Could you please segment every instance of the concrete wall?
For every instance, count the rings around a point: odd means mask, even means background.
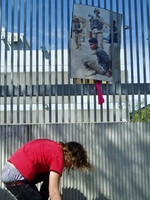
[[[149,168],[150,164],[149,156],[150,148],[150,123],[125,123],[121,122],[119,123],[82,123],[44,124],[22,125],[14,125],[0,126],[0,152],[1,156],[0,165],[0,171],[1,171],[8,157],[19,147],[24,143],[33,139],[40,138],[49,138],[57,141],[61,141],[65,142],[73,140],[82,143],[87,150],[90,159],[94,166],[94,170],[90,173],[88,172],[80,173],[75,171],[68,174],[64,172],[61,182],[60,189],[64,199],[67,200],[121,200],[129,199],[136,200],[146,200],[150,199],[150,192],[149,187],[150,181],[150,172]],[[0,185],[0,200],[8,200],[12,199],[1,182]]]

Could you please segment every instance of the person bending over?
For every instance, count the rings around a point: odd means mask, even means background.
[[[62,200],[59,188],[60,179],[65,168],[69,170],[74,169],[81,171],[85,169],[90,170],[94,167],[90,163],[88,158],[87,153],[83,146],[79,143],[72,141],[67,143],[57,142],[47,139],[37,139],[26,143],[13,154],[8,160],[3,169],[2,174],[2,181],[7,189],[19,200],[46,200],[50,197],[51,200]],[[36,184],[40,182],[43,182],[39,192],[36,186]]]

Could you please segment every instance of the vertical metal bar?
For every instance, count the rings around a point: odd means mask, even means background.
[[[73,82],[75,88],[74,99],[74,107],[75,105],[74,114],[74,122],[77,122],[77,83],[78,85],[77,80],[79,79],[75,78],[74,77]],[[72,9],[74,9],[74,6],[75,0],[73,0],[73,5]],[[73,18],[72,19],[73,21]],[[71,26],[71,28],[72,28],[72,27]],[[72,30],[71,29],[71,31],[72,31]],[[72,33],[71,32],[71,34],[72,34]]]
[[[127,57],[126,50],[127,52],[126,41],[126,32],[125,27],[126,23],[125,25],[126,21],[125,16],[126,16],[125,3],[127,1],[123,0],[122,3],[122,10],[124,18],[123,19],[123,37],[124,53],[124,59],[125,69],[124,67],[125,71],[125,84],[126,98],[125,96],[126,102],[126,118],[128,122],[129,118],[129,114],[128,103],[129,102],[128,99],[129,101],[128,92],[128,76],[127,61]]]
[[[77,122],[77,81],[76,83],[77,79],[72,80],[74,81],[75,89],[74,99],[75,103],[74,101],[75,106],[75,110],[74,113],[75,111],[74,117],[75,115],[74,120],[74,122]]]
[[[130,44],[129,42],[130,48],[130,58],[131,72],[131,76],[132,90],[132,106],[133,104],[132,109],[133,109],[132,112],[134,109],[134,104],[135,100],[134,95],[134,75],[133,60],[133,47],[132,43],[133,45],[132,41],[133,43],[132,38],[132,28],[131,13],[130,15],[131,11],[131,4],[130,6],[131,1],[128,1],[128,7],[129,21],[129,38]],[[132,13],[134,10],[133,8]]]
[[[88,119],[87,119],[89,123],[90,121],[90,100],[89,87],[90,83],[91,84],[89,80],[87,80],[87,111]],[[87,6],[88,4],[88,0],[86,0],[85,3]]]
[[[113,17],[112,8],[112,2],[108,3],[110,2],[107,2],[107,6],[106,9],[110,9],[109,14],[110,28],[111,38],[111,42],[110,46],[111,50],[110,58],[112,59],[112,74],[114,74],[114,49],[113,34],[113,26],[112,21]],[[110,97],[111,102],[112,100],[110,108],[112,111],[112,116],[111,116],[112,118],[109,117],[109,120],[114,121],[115,117],[115,91],[114,93],[115,89],[115,85],[114,76],[112,76],[112,80],[111,84],[112,84],[113,95],[111,97],[108,92],[108,97]],[[109,104],[109,100],[108,98],[108,102]]]
[[[134,94],[133,96],[134,92],[134,86],[133,88],[134,80],[134,76],[133,67],[133,63],[132,61],[131,68],[131,76],[132,90],[132,112],[133,122],[135,118],[134,111],[135,105]],[[137,65],[139,65],[139,61],[138,56],[139,52],[137,51],[139,50],[137,44],[138,46],[138,36],[137,21],[136,19],[138,15],[137,14],[137,9],[136,11],[137,6],[136,5],[136,1],[134,1],[135,11],[135,21],[136,33],[136,37],[135,35],[136,39],[136,48],[137,52],[136,50],[137,56]],[[131,28],[132,30],[131,23],[131,18],[130,16],[129,26],[130,34],[131,32]],[[139,82],[139,71],[137,68],[138,84]],[[131,13],[131,8],[130,7],[130,11]],[[134,12],[134,8],[132,11],[133,12]]]
[[[57,38],[58,34],[57,29],[57,0],[55,2],[55,92],[56,90],[55,97],[55,122],[58,122],[58,75],[57,77],[58,73],[58,68],[57,64],[58,66],[57,57],[58,59],[57,54]]]
[[[122,97],[121,92],[122,94],[121,83],[121,74],[120,59],[121,44],[120,38],[119,31],[117,37],[118,43],[117,42],[118,55],[119,55],[117,63],[118,65],[118,70],[119,78],[118,83],[119,83],[118,85],[119,89],[118,87],[119,91],[119,104],[120,116],[120,120],[121,122],[123,117],[122,116]],[[119,14],[118,16],[119,12],[119,2],[121,1],[117,0],[116,1],[116,7],[117,15],[117,19],[116,23],[118,24],[118,20],[120,23],[119,18]]]
[[[7,49],[8,33],[8,0],[6,0],[5,3],[5,39],[6,37],[5,42],[5,46],[4,61],[4,91],[5,89],[4,98],[4,123],[7,123],[7,66],[8,68],[7,63]]]
[[[20,49],[18,46],[17,53],[17,123],[21,122],[20,121],[20,97],[19,93],[20,79]],[[18,20],[17,19],[18,25],[17,23],[18,29],[18,38],[20,38],[20,0],[18,0],[18,4],[17,8],[18,8],[17,12]]]
[[[87,114],[88,116],[87,121],[90,122],[90,117],[91,119],[90,114],[90,101],[89,88],[90,81],[88,79],[87,84]]]
[[[45,0],[43,0],[42,3],[42,44],[43,48],[42,59],[42,78],[43,94],[42,98],[43,110],[43,123],[45,123]],[[57,34],[56,37],[57,39]]]
[[[136,45],[137,55],[137,72],[138,80],[137,78],[138,84],[138,101],[137,108],[135,108],[137,107],[133,108],[134,112],[135,113],[135,110],[138,109],[139,119],[141,122],[141,108],[140,110],[141,104],[140,90],[140,86],[139,88],[141,80],[140,65],[140,60],[142,59],[139,59],[141,54],[141,52],[139,50],[141,42],[140,41],[140,36],[139,32],[141,28],[139,27],[140,25],[141,18],[139,18],[141,12],[139,12],[139,7],[141,7],[140,2],[140,0],[138,4],[137,5],[137,1],[135,1],[135,8],[136,14],[135,19],[136,29],[137,41]],[[134,120],[135,118],[135,114],[134,115]],[[138,13],[137,11],[138,8]]]
[[[83,98],[84,100],[83,93],[83,79],[81,79],[81,86],[80,84],[81,88],[81,121],[84,122],[84,103]]]
[[[51,66],[51,31],[52,33],[51,26],[51,1],[47,1],[49,2],[48,7],[49,14],[48,21],[48,29],[49,35],[48,33],[49,37],[49,66]],[[51,77],[51,71],[52,67],[49,67],[49,122],[53,121],[52,120],[52,107],[51,105],[52,103],[51,98],[52,100],[51,91],[51,83],[52,85],[51,80],[52,82]]]
[[[61,28],[61,75],[62,81],[61,79],[62,91],[62,102],[61,100],[62,107],[62,117],[61,121],[64,122],[65,118],[64,105],[64,4],[62,0],[60,5],[61,11],[61,17],[60,22],[61,20],[61,26],[60,24]]]
[[[32,69],[33,71],[32,62],[32,54],[33,50],[32,45],[33,28],[33,16],[32,18],[33,12],[33,0],[31,0],[30,3],[30,74],[29,78],[30,76],[30,82],[29,80],[30,84],[30,123],[32,123],[32,115],[33,111],[32,106],[33,105],[32,100]]]
[[[106,103],[107,101],[106,110],[106,121],[109,122],[110,121],[110,117],[109,108],[110,110],[109,105],[109,85],[107,81],[106,84]]]
[[[104,9],[106,9],[106,3],[107,5],[106,1],[108,0],[104,0]]]
[[[74,95],[74,107],[75,105],[74,112],[74,122],[77,122],[78,121],[77,116],[78,109],[79,109],[77,105],[79,104],[77,104],[78,100],[78,95],[77,94],[78,86],[77,86],[79,83],[79,79],[74,78],[73,80],[74,88],[75,88]],[[74,5],[76,2],[76,0],[73,0],[73,4],[72,9],[74,9]],[[68,57],[70,63],[71,56],[70,58],[69,53],[68,51]],[[70,74],[70,69],[68,64],[68,71]],[[71,14],[72,18],[71,18],[73,21],[73,16]],[[69,81],[69,77],[68,75],[68,79]],[[71,30],[72,32],[72,29]],[[69,49],[68,50],[69,52]],[[69,83],[70,85],[70,82]]]
[[[97,120],[97,111],[96,113],[97,109],[97,105],[96,96],[96,91],[95,84],[92,86],[94,87],[94,110],[93,108],[94,116],[94,122],[98,121]],[[92,0],[91,5],[94,6],[94,0]],[[95,80],[94,82],[95,83]]]
[[[12,8],[11,15],[11,28],[12,26],[11,31],[11,38],[12,44],[11,48],[12,46],[11,51],[11,90],[10,105],[10,123],[13,123],[13,118],[14,120],[13,115],[13,89],[14,75],[14,71],[13,73],[14,69],[13,71],[14,65],[14,52],[13,48],[14,44],[13,40],[14,38],[14,0],[12,0],[12,5],[11,3]]]
[[[87,86],[87,98],[84,99],[86,100],[82,99],[85,101],[86,101],[87,105],[87,109],[85,106],[85,108],[87,111],[87,119],[86,119],[89,123],[90,121],[90,99],[89,90],[89,86],[90,82],[88,78],[87,81],[86,79],[84,84],[88,85]],[[87,5],[88,3],[88,1],[86,0],[85,4]],[[83,1],[79,2],[82,4],[83,4]],[[84,98],[84,97],[83,96],[83,98]]]
[[[106,104],[107,102],[106,109],[106,120],[107,122],[110,121],[110,117],[109,108],[110,110],[109,105],[110,107],[109,102],[109,84],[106,80]],[[104,0],[104,9],[106,9],[106,0]]]
[[[69,44],[70,40],[70,0],[67,0],[67,21],[68,27],[67,25],[68,30],[67,28],[68,34],[67,33],[68,39],[68,122],[71,122],[71,105],[70,90],[70,66],[71,62],[69,61],[71,61],[70,54],[70,50],[69,52],[70,46],[70,42]]]
[[[99,105],[101,106],[97,106],[101,108],[99,109],[100,111],[100,121],[103,122],[104,121],[103,117],[104,111],[103,104]],[[100,0],[98,3],[98,7],[102,7],[102,2]],[[101,80],[101,87],[102,89],[102,85],[103,85]],[[95,120],[98,121],[98,118]],[[98,103],[97,102],[97,104],[98,104]]]
[[[39,121],[39,86],[38,88],[39,82],[39,74],[38,76],[39,72],[39,55],[38,51],[39,47],[38,49],[39,35],[39,13],[38,15],[39,11],[39,0],[36,0],[36,123],[40,122]]]
[[[116,103],[115,105],[116,100],[115,96],[116,84],[114,78],[113,77],[115,76],[112,76],[112,80],[113,88],[112,86],[113,90],[113,121],[116,121]],[[110,1],[110,22],[111,32],[111,36],[113,36],[113,24],[112,23],[113,15],[112,11],[113,13],[112,8],[113,10],[112,5],[112,1]],[[111,47],[112,45],[111,49],[112,49],[111,55],[112,53],[112,58],[114,58],[114,42],[112,38],[111,42],[112,41]],[[114,68],[114,59],[112,59],[112,68],[113,70]],[[112,69],[112,73],[114,73],[114,72]]]
[[[23,78],[23,123],[26,123],[26,21],[27,13],[26,15],[27,11],[27,5],[26,0],[24,0],[24,41],[23,45],[24,51],[23,70],[24,71],[23,75],[24,73]]]
[[[147,120],[148,122],[148,114],[147,105],[146,90],[146,55],[145,51],[146,47],[145,43],[146,41],[145,35],[144,20],[144,15],[146,15],[146,13],[144,9],[144,2],[142,0],[140,1],[141,7],[140,5],[141,9],[141,21],[142,29],[141,27],[142,35],[142,50],[143,54],[142,56],[143,60],[142,65],[143,63],[143,72],[144,88],[145,89],[144,92],[145,90],[144,95],[144,103],[145,107],[144,109],[145,113],[144,111],[145,115],[144,117],[146,122]],[[142,121],[142,114],[141,112],[140,121]],[[139,97],[140,99],[140,95],[139,93]],[[141,110],[139,107],[139,111]]]
[[[81,121],[84,122],[84,101],[83,88],[84,81],[85,80],[81,79]],[[82,1],[80,0],[79,2],[81,5]]]

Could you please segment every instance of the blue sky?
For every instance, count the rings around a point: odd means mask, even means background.
[[[80,0],[76,1],[70,0],[7,0],[2,2],[2,18],[1,22],[3,27],[10,32],[12,31],[21,33],[26,34],[27,39],[34,50],[37,47],[44,46],[48,49],[67,49],[69,45],[72,15],[73,4],[75,3],[84,4],[88,3],[88,5],[96,6],[107,9],[111,9],[115,12],[117,12],[123,15],[122,26],[122,37],[121,48],[124,48],[124,38],[126,42],[126,49],[128,61],[129,65],[135,66],[139,63],[140,67],[140,82],[144,80],[144,76],[148,77],[146,78],[148,83],[150,79],[149,60],[149,55],[150,41],[147,40],[150,34],[148,29],[149,15],[147,5],[150,9],[150,4],[149,0],[99,0]],[[139,75],[139,69],[136,66],[134,69],[130,67],[128,70],[130,71],[134,70],[134,77],[130,78],[130,82],[137,82]],[[130,26],[130,30],[123,31],[124,24]],[[146,65],[146,73],[144,74],[145,63]]]
[[[30,35],[32,30],[33,47],[35,46],[36,36],[36,32],[40,33],[39,34],[39,46],[42,42],[42,36],[45,35],[45,45],[47,45],[49,35],[51,35],[51,39],[52,45],[55,45],[55,37],[57,34],[58,38],[62,38],[62,33],[61,29],[63,26],[63,39],[68,39],[68,31],[70,31],[72,15],[73,3],[80,3],[84,4],[88,1],[85,0],[81,1],[65,0],[24,0],[7,0],[2,2],[2,27],[6,27],[8,25],[8,31],[12,31],[12,19],[13,11],[12,6],[14,6],[14,32],[18,32],[19,25],[20,23],[20,32],[23,33],[26,31],[28,40],[30,40]],[[130,5],[131,9],[131,14],[129,14],[129,0],[123,1],[118,1],[118,7],[117,5],[117,1],[114,0],[112,5],[110,4],[111,0],[107,0],[105,6],[104,1],[92,1],[92,0],[88,2],[88,5],[99,6],[102,8],[110,9],[112,6],[112,10],[121,14],[123,14],[123,7],[122,3],[124,2],[124,8],[125,12],[123,18],[123,24],[130,25],[130,19],[131,17],[131,22],[133,38],[132,38],[134,42],[137,37],[134,37],[136,33],[135,26],[135,21],[137,16],[138,26],[138,32],[140,39],[143,33],[145,38],[148,37],[147,19],[146,4],[146,0],[142,0],[131,1]],[[7,11],[5,2],[8,2],[8,24],[7,23],[7,18],[6,13]],[[143,7],[144,12],[143,15],[143,25],[141,19],[141,7]],[[135,18],[135,5],[135,1],[137,5],[137,14]],[[36,9],[38,9],[38,16],[36,16]],[[37,19],[40,25],[37,27]],[[61,9],[63,6],[63,13],[62,13]],[[63,22],[62,19],[62,15],[64,15]],[[58,25],[56,30],[55,25]],[[26,24],[24,23],[26,18]],[[128,41],[129,37],[126,37]],[[30,23],[32,19],[32,24]],[[50,32],[48,31],[50,27]],[[94,2],[94,5],[91,3]],[[35,18],[38,17],[38,19]],[[25,6],[26,3],[26,8]],[[142,5],[141,4],[142,1]],[[128,32],[127,35],[128,36]]]

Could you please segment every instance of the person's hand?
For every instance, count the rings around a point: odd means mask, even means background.
[[[106,72],[105,76],[106,75],[109,79],[112,75],[112,73],[110,69]]]
[[[59,190],[60,175],[60,174],[57,173],[53,171],[51,171],[49,175],[49,195],[51,200],[62,200]]]

